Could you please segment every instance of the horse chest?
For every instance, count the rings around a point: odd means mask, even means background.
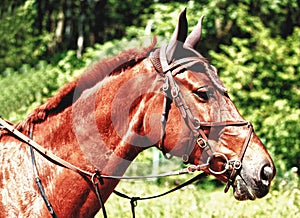
[[[0,208],[1,212],[0,217],[21,217],[30,216],[34,215],[39,216],[43,207],[43,202],[34,188],[36,185],[34,181],[32,169],[31,162],[29,155],[22,147],[22,143],[10,142],[4,143],[0,142],[0,159],[1,163],[0,186]]]

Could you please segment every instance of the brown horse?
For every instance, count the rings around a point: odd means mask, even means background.
[[[122,176],[129,165],[139,153],[150,147],[155,146],[165,154],[181,156],[184,162],[193,164],[194,168],[204,171],[227,183],[226,191],[232,185],[235,198],[241,200],[260,198],[268,193],[271,181],[275,174],[274,164],[263,144],[253,131],[251,124],[243,119],[230,99],[224,86],[217,75],[216,69],[193,48],[200,38],[202,17],[192,33],[187,36],[187,23],[184,10],[180,15],[179,21],[169,44],[155,49],[155,42],[140,51],[130,50],[110,59],[98,62],[78,79],[64,86],[57,94],[35,110],[22,122],[14,127],[25,135],[32,134],[33,140],[43,146],[46,151],[42,154],[35,152],[37,168],[47,196],[54,210],[59,217],[93,217],[101,207],[92,181],[88,176],[65,168],[49,157],[47,152],[51,153],[87,172],[94,172],[96,167],[103,176]],[[29,146],[12,132],[2,127],[0,146],[1,171],[0,176],[0,217],[49,217],[50,215],[35,183]],[[119,179],[103,178],[100,190],[104,203],[118,184]]]

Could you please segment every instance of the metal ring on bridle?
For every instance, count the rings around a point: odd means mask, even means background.
[[[93,173],[95,174],[92,174],[91,180],[94,185],[95,183],[95,185],[99,183],[99,180],[98,182],[96,181],[97,175],[97,173]]]
[[[229,161],[227,157],[225,157],[227,156],[223,154],[218,152],[214,152],[212,156],[207,159],[207,164],[209,165],[208,170],[212,173],[218,175],[225,173],[227,170],[226,166],[222,171],[216,171],[210,168],[210,163],[213,158],[217,157],[221,157],[226,161],[225,166],[229,163]]]
[[[201,126],[200,121],[199,119],[195,117],[194,120],[193,124],[195,129],[198,130],[199,130]]]
[[[241,168],[242,164],[241,161],[237,160],[235,160],[233,166],[233,168],[237,170]]]

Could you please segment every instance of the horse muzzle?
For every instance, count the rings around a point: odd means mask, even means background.
[[[275,169],[272,165],[268,164],[264,164],[255,177],[251,178],[251,176],[246,176],[243,170],[236,176],[235,180],[232,185],[233,189],[234,197],[238,200],[242,201],[243,200],[254,200],[257,198],[261,198],[267,195],[270,189],[271,180],[274,178],[275,174]]]

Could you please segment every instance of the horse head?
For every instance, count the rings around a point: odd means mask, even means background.
[[[157,101],[152,105],[162,105],[162,107],[149,107],[145,117],[145,123],[150,123],[151,117],[154,113],[162,113],[160,128],[152,129],[152,136],[161,135],[156,145],[159,149],[170,155],[181,156],[184,162],[203,167],[204,171],[227,183],[225,193],[231,185],[234,190],[235,199],[242,200],[261,198],[268,193],[271,181],[275,174],[274,164],[264,145],[254,132],[251,123],[244,120],[231,100],[226,89],[217,74],[217,70],[194,49],[201,36],[202,16],[192,32],[187,37],[187,24],[186,13],[184,9],[180,14],[178,23],[171,40],[167,45],[157,49],[150,55],[152,63],[159,75],[162,85],[161,89],[164,95],[157,95]]]

